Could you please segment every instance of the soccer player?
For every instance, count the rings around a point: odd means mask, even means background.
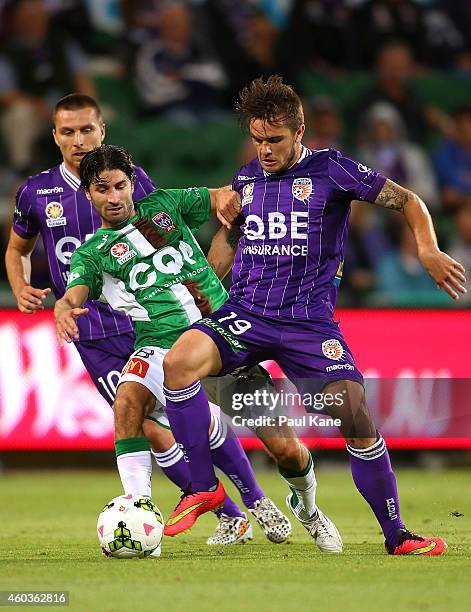
[[[62,163],[26,180],[18,191],[14,219],[6,254],[6,264],[9,280],[20,311],[29,315],[41,308],[44,299],[52,289],[31,286],[29,258],[39,234],[43,240],[48,259],[53,291],[58,300],[65,292],[72,252],[101,226],[100,216],[88,200],[80,184],[79,165],[86,153],[99,146],[105,137],[105,129],[100,108],[94,99],[85,95],[75,93],[58,100],[53,115],[53,136],[63,158]],[[95,386],[108,403],[112,405],[119,376],[134,348],[135,337],[130,319],[102,302],[94,301],[86,304],[89,315],[79,321],[80,340],[74,343]],[[158,414],[157,423],[147,420],[144,428],[152,444],[152,455],[167,477],[180,488],[185,489],[189,481],[188,465],[181,449],[175,442],[165,417]],[[225,438],[224,430],[216,426],[211,441],[213,461],[224,471],[238,475],[239,487],[251,492],[254,486],[253,472],[247,458],[235,439]],[[228,497],[220,511],[217,532],[230,529],[230,539],[234,542],[241,541],[251,535],[250,525],[241,509]],[[155,190],[155,186],[142,168],[135,166],[134,196],[138,201]],[[134,460],[117,449],[117,463],[124,488],[128,488]],[[254,496],[260,497],[259,487]],[[222,265],[223,259],[215,264]]]
[[[333,316],[335,302],[342,270],[351,199],[363,200],[404,214],[416,240],[420,261],[437,285],[455,299],[465,291],[463,266],[439,250],[430,215],[419,197],[376,172],[332,149],[310,150],[301,144],[304,131],[303,109],[298,95],[276,75],[265,80],[259,78],[242,90],[236,109],[249,131],[258,156],[236,174],[232,187],[241,194],[242,206],[238,222],[242,233],[233,270],[233,282],[229,299],[224,306],[196,323],[177,342],[164,358],[166,409],[176,439],[187,448],[194,490],[209,487],[216,477],[211,469],[194,469],[194,458],[205,452],[201,447],[206,444],[194,423],[207,421],[208,402],[198,380],[208,375],[220,375],[235,368],[269,358],[276,360],[289,378],[302,387],[316,388],[333,395],[340,393],[344,399],[336,406],[324,409],[342,421],[341,432],[346,439],[353,479],[359,491],[370,505],[384,533],[388,554],[438,555],[444,552],[447,544],[440,538],[421,537],[408,531],[401,520],[396,482],[385,443],[373,424],[367,408],[362,376]],[[308,529],[317,516],[310,516],[298,495],[290,494],[286,501],[294,514]],[[227,209],[225,225],[230,225],[238,211]],[[180,514],[192,501],[183,499],[176,508]],[[185,530],[183,522],[180,529],[173,524],[172,533]],[[231,345],[236,339],[240,348],[236,351]],[[174,513],[169,521],[178,520]],[[192,428],[186,427],[191,418]]]
[[[120,473],[126,492],[150,496],[151,460],[148,441],[144,435],[144,417],[155,414],[156,399],[164,405],[162,359],[168,349],[189,324],[225,301],[227,294],[191,234],[207,219],[219,198],[230,200],[239,196],[230,189],[157,190],[135,205],[132,198],[133,187],[136,177],[130,156],[124,149],[108,145],[103,145],[88,154],[80,164],[81,183],[102,219],[102,227],[74,252],[71,261],[68,287],[63,297],[56,302],[55,311],[59,339],[79,341],[80,335],[74,320],[90,311],[84,305],[86,301],[100,298],[116,309],[123,311],[133,319],[136,337],[135,349],[121,375],[114,403],[116,448]],[[280,542],[287,538],[291,530],[290,522],[263,493],[239,441],[221,420],[213,413],[214,427],[209,436],[210,448],[209,460],[219,466],[237,486],[245,504],[271,541]],[[223,506],[216,535],[208,540],[210,544],[236,543],[251,538],[250,524],[232,500],[226,501],[223,486],[219,485],[216,491],[208,492],[204,500],[195,502],[196,507],[203,504],[205,512]],[[205,433],[207,439],[211,424],[211,418]],[[265,386],[266,378],[261,376],[261,385]]]

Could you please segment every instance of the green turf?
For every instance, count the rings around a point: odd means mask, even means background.
[[[410,528],[421,533],[445,536],[450,546],[445,557],[389,557],[383,552],[380,531],[367,506],[354,489],[347,471],[320,471],[318,500],[321,506],[335,521],[344,539],[345,551],[341,556],[320,554],[301,526],[295,524],[290,544],[274,545],[267,542],[258,527],[254,525],[255,540],[246,545],[222,548],[205,546],[205,538],[214,529],[215,519],[210,515],[203,516],[190,534],[165,540],[161,559],[125,560],[101,558],[96,540],[95,523],[100,507],[121,492],[117,475],[112,472],[51,472],[11,473],[0,477],[0,518],[1,522],[0,589],[70,590],[70,610],[130,611],[138,609],[170,611],[228,610],[235,611],[338,611],[469,610],[471,599],[471,520],[471,494],[470,477],[467,471],[426,472],[402,471],[398,474],[402,503],[402,513]],[[154,478],[154,500],[167,516],[178,496],[177,490],[158,474]],[[279,477],[273,472],[260,473],[260,480],[267,493],[283,508],[286,491]],[[465,516],[452,516],[453,511]]]

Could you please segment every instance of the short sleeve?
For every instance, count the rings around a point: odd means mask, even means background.
[[[21,185],[16,195],[16,201],[13,216],[13,230],[21,237],[25,239],[29,239],[38,235],[40,230],[36,218],[35,218],[33,205],[34,201],[30,197],[30,191],[28,185],[28,181],[27,181]]]
[[[70,270],[67,285],[67,289],[76,286],[83,285],[89,288],[89,300],[98,300],[102,292],[103,282],[102,272],[97,262],[89,255],[88,251],[79,247],[72,255],[70,263]]]
[[[387,178],[359,162],[344,156],[339,151],[333,150],[329,153],[328,164],[328,177],[331,187],[338,198],[350,201],[354,199],[362,200],[374,203]]]

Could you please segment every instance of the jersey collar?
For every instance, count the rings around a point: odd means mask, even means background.
[[[76,192],[80,187],[80,182],[78,178],[67,169],[64,162],[62,162],[59,167],[61,175],[65,182]]]

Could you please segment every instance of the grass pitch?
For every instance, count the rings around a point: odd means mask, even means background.
[[[336,522],[346,546],[342,555],[322,555],[301,526],[293,521],[293,534],[289,543],[281,545],[269,544],[256,524],[252,543],[230,547],[207,547],[204,541],[215,527],[215,516],[205,514],[189,534],[165,539],[161,559],[117,560],[101,557],[95,531],[97,515],[102,506],[121,491],[117,473],[92,471],[12,472],[0,477],[0,519],[1,523],[0,572],[0,590],[69,590],[70,609],[91,612],[150,610],[199,612],[203,610],[258,611],[357,611],[445,610],[449,612],[469,610],[471,605],[471,479],[468,471],[458,470],[432,473],[413,470],[398,471],[402,515],[410,529],[426,535],[441,535],[447,539],[449,548],[445,557],[389,557],[384,553],[379,527],[364,500],[357,494],[347,469],[333,472],[321,470],[318,474],[318,500],[321,507]],[[160,474],[154,474],[154,499],[166,517],[178,499],[178,491]],[[283,509],[287,489],[275,471],[259,473],[259,479],[266,492]],[[231,485],[226,488],[238,500]]]

